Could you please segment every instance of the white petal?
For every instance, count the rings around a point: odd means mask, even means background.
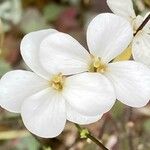
[[[65,101],[62,97],[62,96],[55,92],[50,89],[47,89],[40,92],[24,101],[21,113],[23,121],[28,130],[34,134],[40,137],[46,138],[50,138],[58,136],[62,131],[64,128],[66,121],[65,102]]]
[[[132,44],[132,52],[134,60],[140,62],[144,63],[144,64],[149,66],[150,68],[150,35],[145,33],[138,33],[137,37],[136,35],[135,37]]]
[[[130,24],[124,19],[120,17],[110,13],[105,13],[97,16],[93,19],[89,25],[87,32],[87,40],[90,51],[92,54],[97,56],[101,57],[104,62],[108,62],[123,52],[131,42],[133,36],[133,32]]]
[[[144,65],[140,63],[132,61],[121,61],[123,62],[110,63],[109,66],[109,72],[106,73],[106,75],[112,82],[115,88],[116,96],[117,94],[117,99],[124,103],[125,104],[134,107],[141,107],[147,104],[150,98],[150,69]]]
[[[65,98],[72,107],[77,111],[82,114],[86,116],[96,116],[100,114],[102,114],[110,110],[114,103],[116,99],[112,85],[103,75],[96,73],[83,73],[81,74],[80,74],[68,77],[65,82],[63,94]]]
[[[44,68],[49,72],[56,73],[60,73],[60,72],[66,75],[78,73],[82,72],[87,70],[88,66],[88,62],[90,61],[90,56],[88,52],[73,38],[67,34],[58,32],[52,35],[43,40],[40,47],[40,60]]]
[[[99,120],[103,115],[103,114],[95,116],[86,116],[76,111],[71,105],[67,104],[67,120],[68,120],[75,123],[82,125],[85,125],[93,123]]]
[[[146,33],[150,34],[150,20],[149,20],[146,25],[145,25],[143,29],[145,33]],[[148,16],[149,14],[150,16],[150,12],[148,12],[143,19],[144,21]]]
[[[11,71],[7,73],[1,78],[0,83],[0,104],[1,106],[9,111],[16,112],[20,112],[21,106],[24,100],[28,97],[38,92],[43,89],[48,87],[48,81],[45,80],[41,78],[34,73],[27,71],[19,70],[15,70],[17,71]]]
[[[49,77],[49,73],[44,70],[39,61],[39,56],[38,56],[40,45],[40,44],[44,38],[58,31],[51,29],[46,29],[48,30],[43,30],[32,32],[26,35],[25,36],[22,41],[21,44],[21,48],[20,46],[21,52],[21,54],[26,64],[35,72],[41,76],[48,79]]]
[[[144,20],[144,18],[140,15],[138,15],[133,21],[132,23],[134,32],[136,32]]]
[[[143,22],[148,16],[150,13],[150,12],[148,13],[144,16],[144,17],[140,15],[137,16],[135,20],[134,18],[133,24],[134,26],[134,30],[137,30]],[[145,25],[142,30],[142,32],[146,34],[146,33],[149,34],[150,34],[150,19]],[[137,36],[137,35],[136,34],[136,36]]]
[[[107,3],[109,7],[114,13],[123,17],[124,17],[130,21],[130,19],[134,19],[136,17],[135,12],[133,6],[132,0],[107,0]]]

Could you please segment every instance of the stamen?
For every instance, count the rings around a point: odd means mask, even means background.
[[[65,78],[61,73],[57,75],[55,75],[53,76],[50,82],[50,86],[54,89],[60,91],[64,88],[63,87]]]
[[[106,64],[102,62],[101,58],[92,56],[92,61],[90,65],[89,70],[91,72],[95,72],[104,73],[106,71],[107,67],[107,65]]]

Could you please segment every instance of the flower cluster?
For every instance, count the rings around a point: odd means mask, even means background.
[[[107,0],[107,3],[111,10],[116,14],[125,18],[131,24],[133,32],[135,35],[132,41],[132,50],[133,58],[137,61],[141,62],[149,66],[150,66],[150,30],[150,20],[143,28],[143,29],[137,32],[138,29],[147,16],[150,15],[150,13],[147,13],[144,17],[140,15],[136,16],[133,6],[132,0],[118,0],[120,1],[112,0]]]
[[[134,33],[131,24],[125,19],[111,13],[105,13],[97,16],[90,23],[87,30],[87,42],[89,50],[88,52],[82,45],[69,35],[52,29],[42,30],[27,34],[23,39],[21,43],[21,54],[26,64],[30,67],[33,72],[29,71],[17,70],[8,72],[1,78],[0,85],[0,105],[7,110],[12,112],[21,113],[23,121],[28,130],[41,137],[50,138],[54,137],[60,134],[64,128],[66,120],[80,124],[87,124],[92,123],[100,119],[104,113],[108,112],[112,107],[117,99],[127,105],[134,107],[141,107],[147,104],[150,98],[150,69],[142,63],[131,61],[112,62],[112,60],[124,51],[130,44],[133,38]],[[109,5],[113,7],[113,11],[124,15],[126,18],[128,13],[123,10],[119,10],[123,2],[119,3],[114,0],[108,0]],[[140,50],[135,45],[133,52]],[[135,14],[131,11],[129,6],[129,12],[134,16]],[[125,0],[123,4],[127,5]],[[138,37],[133,40],[136,41]]]

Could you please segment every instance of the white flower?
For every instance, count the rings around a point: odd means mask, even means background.
[[[150,21],[149,21],[142,30],[139,31],[133,39],[132,44],[132,51],[133,57],[136,61],[141,62],[149,66],[150,66]],[[116,14],[126,18],[130,23],[132,26],[134,34],[145,19],[149,13],[144,17],[140,16],[139,14],[137,17],[133,8],[133,5],[132,0],[107,0],[108,5],[112,11]]]
[[[130,25],[126,20],[121,17],[117,16],[113,14],[105,13],[107,14],[101,14],[94,18],[90,24],[87,30],[87,41],[90,52],[90,54],[73,38],[67,34],[62,33],[58,32],[45,38],[42,42],[40,46],[39,56],[42,66],[49,72],[53,72],[54,70],[58,70],[66,74],[66,75],[79,73],[88,71],[91,72],[98,72],[100,76],[105,76],[112,85],[114,87],[116,98],[122,102],[130,106],[137,107],[141,107],[147,104],[150,98],[150,70],[144,65],[140,63],[132,61],[125,61],[113,63],[108,63],[113,59],[121,53],[128,45],[133,37],[132,29]],[[77,105],[77,99],[71,102],[73,106]],[[87,86],[89,83],[87,80]]]
[[[90,73],[85,73],[79,74],[72,76],[63,76],[66,75],[73,74],[81,63],[78,64],[78,58],[84,61],[82,58],[88,59],[88,54],[79,44],[79,50],[77,46],[76,53],[74,50],[72,55],[77,58],[76,62],[77,66],[68,72],[68,68],[71,64],[66,65],[59,69],[59,67],[55,62],[51,65],[53,69],[45,67],[41,64],[39,52],[42,53],[43,42],[52,35],[55,35],[57,31],[51,29],[49,30],[43,30],[27,34],[22,41],[21,46],[21,53],[23,58],[26,63],[34,72],[26,71],[21,70],[11,71],[5,74],[0,81],[0,105],[7,110],[12,112],[21,113],[22,118],[25,125],[31,132],[41,137],[49,138],[54,137],[60,134],[64,128],[66,120],[81,124],[87,124],[92,123],[100,119],[104,113],[110,110],[114,103],[116,98],[114,92],[114,90],[110,82],[102,75]],[[48,47],[47,51],[53,48],[53,44]],[[57,48],[55,53],[52,57],[52,59],[55,60],[55,56],[57,52]],[[62,46],[63,46],[65,38],[62,42],[61,40]],[[47,59],[51,59],[48,54]],[[75,41],[75,46],[78,45]],[[64,57],[60,55],[56,59],[59,57]],[[63,47],[60,47],[63,51]],[[81,58],[79,55],[81,52]],[[68,57],[70,54],[68,52]]]
[[[87,39],[91,54],[90,54],[74,39],[69,35],[52,30],[43,30],[27,34],[22,41],[21,46],[21,53],[23,58],[26,63],[34,72],[17,70],[9,72],[3,76],[0,82],[0,103],[2,107],[10,111],[21,113],[25,126],[33,133],[42,137],[54,137],[61,133],[65,125],[66,120],[81,124],[88,124],[96,121],[101,118],[102,114],[110,110],[114,103],[116,98],[131,106],[140,107],[145,105],[148,101],[150,97],[150,70],[142,64],[131,61],[112,63],[108,63],[125,49],[131,41],[133,34],[130,24],[122,18],[113,14],[106,13],[97,16],[89,25],[87,33]]]

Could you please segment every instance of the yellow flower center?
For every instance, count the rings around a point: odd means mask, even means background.
[[[50,86],[55,90],[60,91],[63,89],[64,81],[65,81],[65,77],[60,73],[61,74],[55,75],[53,76],[50,82]]]
[[[101,58],[93,56],[92,57],[92,61],[90,65],[89,70],[91,72],[95,72],[104,73],[106,71],[107,67],[107,65],[106,64],[102,62]]]

